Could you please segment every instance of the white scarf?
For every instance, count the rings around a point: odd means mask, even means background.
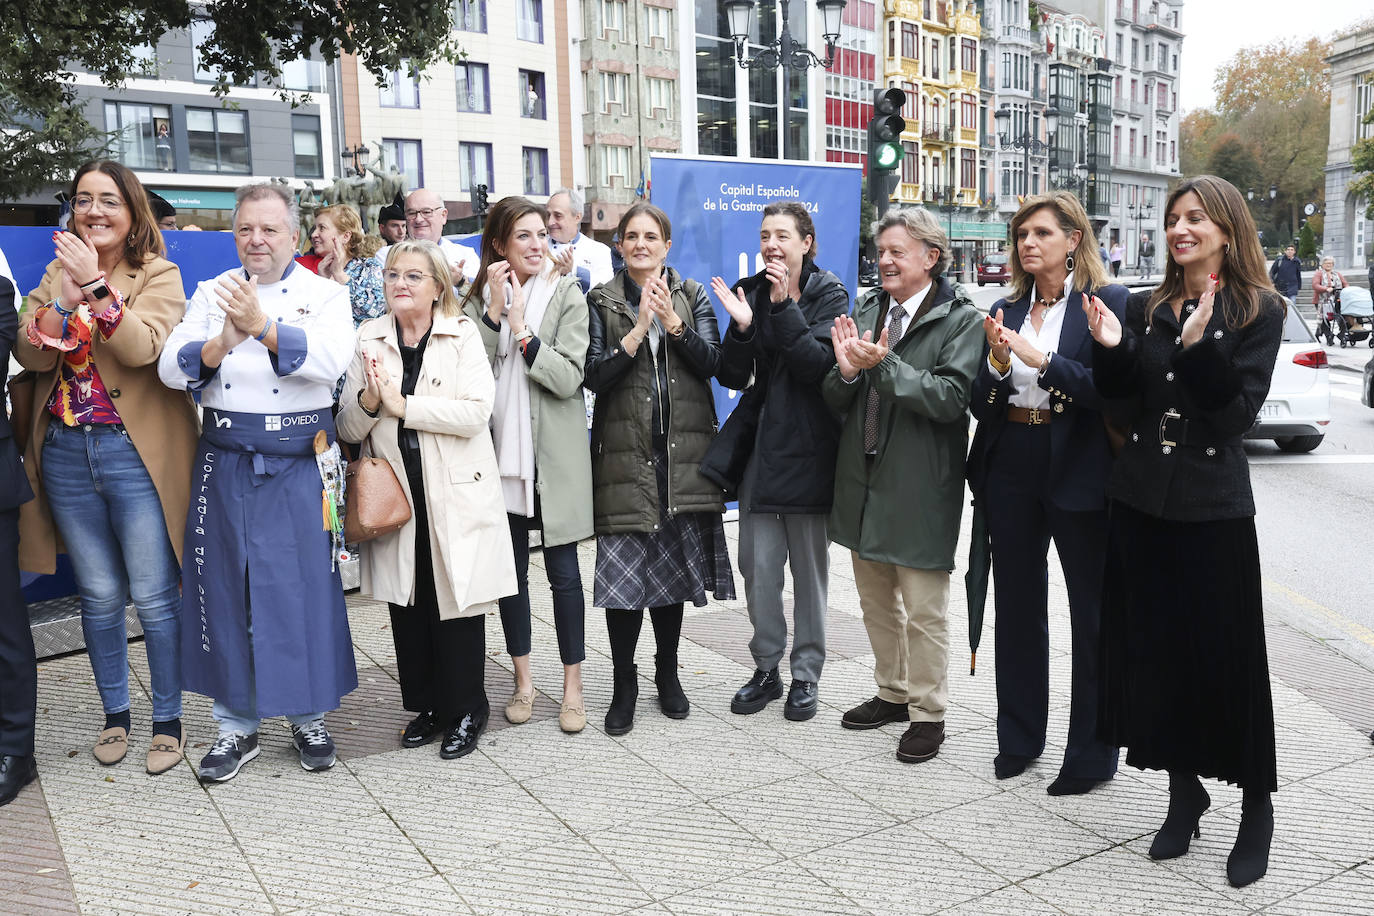
[[[529,517],[534,515],[535,458],[529,385],[526,362],[507,321],[503,319],[492,367],[495,378],[495,393],[491,426],[506,507],[509,513]],[[525,324],[532,329],[538,329],[556,288],[559,277],[556,268],[547,263],[543,270],[521,286],[525,301]],[[501,314],[506,317],[513,293],[508,282],[506,293],[507,306]],[[489,287],[482,296],[489,305],[491,292]]]

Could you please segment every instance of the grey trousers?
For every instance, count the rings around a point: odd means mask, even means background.
[[[752,494],[754,467],[748,468],[740,492],[738,565],[744,580],[746,601],[754,633],[749,647],[758,670],[769,671],[782,659],[787,640],[787,622],[782,599],[785,567],[790,567],[793,581],[793,641],[790,659],[792,679],[818,682],[824,662],[828,580],[828,554],[827,515],[815,514],[750,513],[747,508]]]

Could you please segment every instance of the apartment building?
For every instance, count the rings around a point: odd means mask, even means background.
[[[1348,187],[1353,175],[1351,160],[1354,144],[1374,140],[1374,125],[1365,120],[1374,108],[1374,27],[1336,37],[1328,59],[1331,69],[1330,131],[1326,172],[1323,252],[1335,257],[1337,269],[1361,272],[1374,260],[1374,222],[1364,216],[1370,200],[1354,195]]]

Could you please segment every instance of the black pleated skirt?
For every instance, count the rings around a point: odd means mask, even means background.
[[[1277,790],[1274,724],[1265,638],[1258,548],[1253,517],[1199,522],[1167,521],[1112,502],[1102,613],[1099,732],[1104,741],[1127,748],[1127,764],[1144,769],[1176,770],[1222,780],[1248,789]]]

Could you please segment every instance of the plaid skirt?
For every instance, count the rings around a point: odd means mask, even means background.
[[[594,583],[593,606],[611,609],[642,609],[688,602],[699,607],[707,603],[706,593],[711,592],[718,601],[736,598],[730,560],[721,515],[713,512],[697,512],[670,517],[664,514],[658,531],[645,533],[636,532],[598,536]]]

